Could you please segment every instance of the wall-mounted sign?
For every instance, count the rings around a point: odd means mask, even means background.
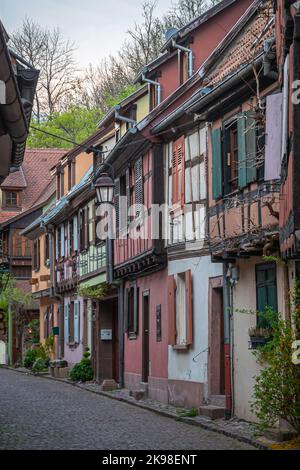
[[[108,340],[112,340],[112,330],[110,329],[101,329],[100,334],[100,336],[101,340],[105,340],[104,341]]]
[[[59,334],[59,327],[53,327],[52,329],[52,333],[54,336],[58,336]]]

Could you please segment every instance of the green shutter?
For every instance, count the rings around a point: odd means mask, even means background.
[[[222,161],[221,154],[222,156],[221,147],[221,128],[213,129],[211,134],[212,140],[212,185],[213,199],[215,200],[219,199],[222,195],[222,170],[221,172],[222,165]]]
[[[247,166],[247,184],[252,182],[256,180],[256,169],[255,164],[257,148],[256,124],[256,120],[252,117],[253,111],[246,112],[246,144]]]
[[[277,312],[277,296],[276,273],[276,266],[268,264],[270,265],[258,265],[256,268],[257,292],[257,306],[258,316],[257,323],[259,327],[266,328],[270,326],[265,318],[263,314],[266,308],[266,307],[270,307]]]
[[[246,157],[246,153],[245,124],[245,118],[243,113],[238,116],[238,124],[237,122],[238,130],[238,175],[239,187],[242,188],[247,185]]]

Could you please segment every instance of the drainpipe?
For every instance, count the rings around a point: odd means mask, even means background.
[[[157,87],[157,104],[158,106],[161,102],[161,86],[159,82],[151,80],[151,79],[146,78],[144,74],[142,74],[142,81],[149,84],[153,85]]]
[[[228,264],[224,262],[223,267],[223,287],[224,329],[224,345],[225,367],[225,391],[226,401],[225,418],[230,419],[232,415],[232,383],[231,360],[231,311],[232,307],[231,303],[232,301],[231,296],[229,279],[227,275],[228,269]]]
[[[119,109],[120,111],[121,107],[122,106],[118,105],[115,108],[115,120],[117,120],[125,122],[134,125],[132,126],[136,125],[136,121],[132,119],[126,117],[119,114]]]
[[[189,72],[189,76],[190,78],[193,74],[193,53],[191,49],[185,47],[178,44],[177,45],[174,39],[172,42],[172,46],[177,49],[184,52],[188,53],[189,62],[188,67]]]
[[[120,388],[124,388],[124,282],[125,281],[121,280],[118,285],[118,319],[119,351],[119,384]]]

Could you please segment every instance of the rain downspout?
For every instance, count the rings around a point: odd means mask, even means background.
[[[193,74],[193,53],[191,49],[185,47],[178,44],[177,45],[174,39],[172,42],[172,46],[177,49],[184,52],[188,53],[188,64],[189,76],[190,78]]]
[[[132,126],[136,125],[136,121],[132,119],[126,117],[119,114],[121,107],[122,106],[118,105],[115,108],[115,119],[121,121],[128,123],[134,125]]]
[[[142,81],[149,84],[153,85],[157,87],[157,104],[158,106],[161,102],[161,84],[159,82],[151,80],[151,79],[146,78],[144,74],[142,74]]]
[[[225,366],[225,391],[226,401],[225,418],[230,420],[232,413],[232,384],[231,361],[231,308],[232,308],[231,304],[230,285],[228,275],[227,275],[229,267],[226,262],[223,266],[223,292],[224,314],[224,344]]]

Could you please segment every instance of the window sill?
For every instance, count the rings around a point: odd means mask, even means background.
[[[67,343],[67,346],[72,349],[74,349],[78,347],[79,345],[79,343],[72,342],[68,342],[70,343]]]
[[[128,333],[128,339],[131,340],[136,340],[137,338],[137,334],[133,333]]]
[[[189,345],[173,345],[173,350],[187,350],[189,349]]]

